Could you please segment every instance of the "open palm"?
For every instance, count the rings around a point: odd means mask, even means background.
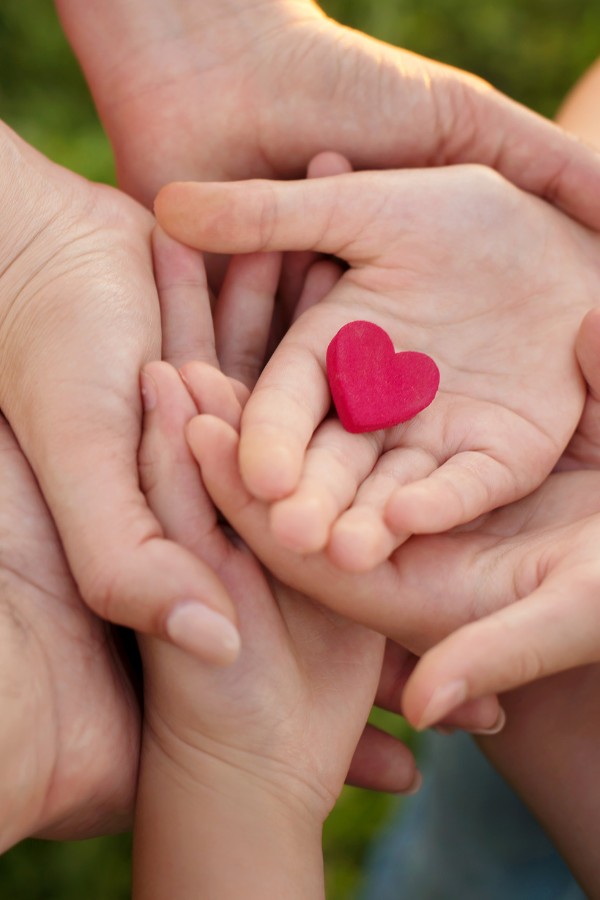
[[[303,553],[326,549],[339,567],[360,573],[380,563],[411,533],[441,532],[531,492],[549,474],[577,426],[586,394],[573,349],[581,318],[594,305],[600,283],[600,246],[597,237],[538,200],[520,192],[488,169],[456,166],[445,170],[351,174],[296,183],[249,182],[235,185],[171,185],[157,199],[158,219],[176,238],[203,249],[232,252],[314,249],[339,256],[351,266],[325,299],[301,315],[270,359],[243,413],[239,462],[245,483],[256,498],[275,502],[270,519],[274,535],[286,546]],[[324,420],[331,404],[325,360],[328,343],[342,326],[355,319],[371,320],[388,331],[397,350],[417,350],[431,354],[441,370],[440,390],[433,404],[410,422],[385,431],[362,435],[347,434],[337,419]]]

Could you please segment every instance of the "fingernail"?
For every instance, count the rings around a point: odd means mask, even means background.
[[[454,709],[464,703],[467,697],[467,683],[463,680],[457,680],[445,685],[438,687],[434,692],[422,715],[421,719],[416,727],[418,731],[422,731],[443,719]]]
[[[497,719],[491,727],[486,729],[470,729],[469,733],[476,735],[494,735],[502,731],[506,723],[506,715],[503,708],[499,707]]]
[[[140,381],[142,400],[144,411],[148,412],[155,408],[157,401],[157,391],[155,383],[145,372],[140,372]]]
[[[457,728],[452,726],[434,725],[432,729],[439,734],[445,736],[451,736],[457,732]]]
[[[423,776],[420,770],[417,769],[410,785],[408,788],[398,793],[403,796],[411,796],[417,793],[421,789],[423,782]]]
[[[199,602],[194,600],[178,602],[170,613],[165,626],[167,634],[173,643],[180,648],[193,654],[208,663],[221,666],[226,666],[234,663],[240,653],[241,641],[239,633],[235,627],[227,618]]]

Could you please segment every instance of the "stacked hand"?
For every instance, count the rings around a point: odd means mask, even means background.
[[[72,579],[51,518],[32,473],[5,421],[0,417],[0,645],[0,713],[2,721],[0,756],[2,783],[0,794],[0,853],[27,835],[73,840],[122,831],[131,825],[138,763],[140,718],[136,698],[110,628],[86,608]]]

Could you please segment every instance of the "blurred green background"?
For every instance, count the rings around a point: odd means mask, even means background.
[[[510,96],[551,117],[569,88],[600,53],[600,0],[323,0],[322,6],[330,16],[384,40],[479,74]],[[99,124],[83,78],[58,25],[51,0],[2,0],[0,11],[0,117],[36,147],[56,161],[92,179],[114,183],[114,170],[110,148]],[[86,896],[86,900],[124,900],[130,895],[130,839],[129,835],[86,842],[57,844],[28,840],[0,858],[0,900],[69,900]],[[370,840],[399,803],[393,798],[347,788],[326,825],[324,843],[326,859],[328,900],[350,899],[360,876],[360,864]],[[414,741],[404,724],[378,712],[374,721]]]

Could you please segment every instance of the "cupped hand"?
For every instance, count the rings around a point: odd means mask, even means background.
[[[579,322],[594,304],[600,283],[600,246],[596,235],[482,167],[454,167],[445,170],[351,174],[298,183],[250,182],[233,185],[174,184],[162,190],[155,206],[160,223],[174,236],[188,244],[221,252],[312,249],[334,254],[351,265],[325,299],[302,314],[276,349],[243,412],[239,462],[246,486],[256,497],[274,502],[269,523],[280,543],[301,553],[326,551],[338,567],[361,573],[384,561],[409,534],[441,532],[531,492],[549,474],[577,426],[586,393],[573,351]],[[355,319],[370,319],[387,330],[397,350],[419,350],[431,355],[441,371],[440,390],[432,405],[411,421],[386,431],[360,435],[348,434],[336,418],[325,419],[331,402],[326,372],[327,345],[342,326]]]
[[[518,186],[555,202],[587,225],[600,227],[600,163],[593,152],[549,122],[511,101],[474,76],[408,53],[342,26],[327,18],[312,0],[184,0],[175,4],[166,0],[87,0],[56,0],[63,24],[83,67],[116,154],[120,185],[149,207],[160,187],[173,180],[231,180],[258,177],[302,177],[311,158],[321,150],[335,150],[347,156],[356,168],[394,168],[474,162],[494,167]]]
[[[125,830],[131,826],[138,764],[140,719],[137,700],[114,642],[110,626],[98,619],[84,604],[69,571],[57,533],[34,476],[5,420],[0,417],[0,700],[1,733],[0,744],[0,853],[23,838],[34,835],[61,840],[76,840]]]
[[[47,160],[3,126],[0,132],[2,171],[0,176],[2,236],[0,250],[0,405],[35,473],[62,540],[70,567],[84,599],[97,614],[114,622],[180,640],[177,623],[169,618],[180,601],[195,601],[200,620],[208,608],[223,614],[220,633],[212,617],[213,630],[194,650],[221,664],[232,660],[232,650],[217,638],[235,630],[233,609],[226,591],[212,572],[195,557],[166,539],[140,491],[137,464],[142,412],[139,390],[139,370],[147,360],[160,358],[160,311],[153,274],[150,238],[154,221],[148,212],[125,195],[105,186],[92,184]]]

